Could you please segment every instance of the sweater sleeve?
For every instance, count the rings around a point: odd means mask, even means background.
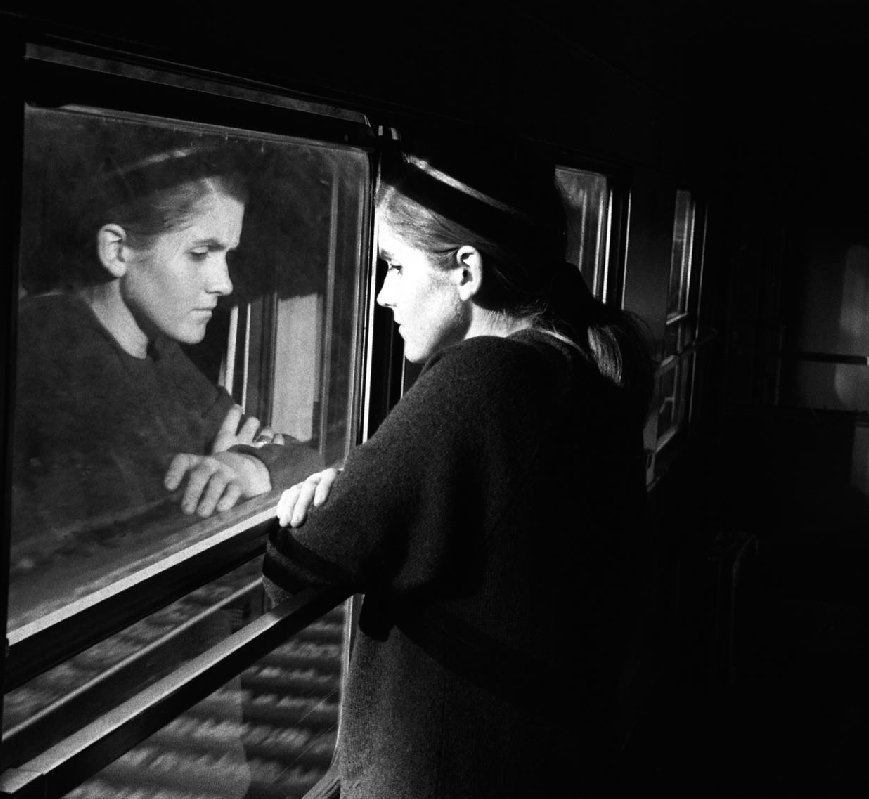
[[[251,456],[261,461],[269,471],[272,490],[281,486],[288,488],[294,484],[303,480],[311,474],[325,469],[327,465],[318,449],[312,447],[285,434],[285,444],[267,444],[259,446],[242,444],[231,447],[230,451]]]
[[[479,437],[478,400],[478,349],[457,347],[430,361],[412,389],[401,400],[371,439],[351,452],[323,507],[312,509],[301,528],[278,528],[271,534],[264,563],[264,578],[282,591],[293,592],[310,585],[337,585],[364,592],[374,589],[396,592],[423,590],[436,582],[442,587],[462,578],[465,567],[461,548],[474,549],[468,537],[478,526],[471,517],[469,498],[474,492],[475,438]]]

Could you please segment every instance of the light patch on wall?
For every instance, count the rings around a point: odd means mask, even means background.
[[[869,353],[869,246],[855,245],[849,248],[846,255],[843,291],[843,300],[840,317],[840,328],[845,335],[859,347],[863,354]]]
[[[839,339],[842,343],[844,352],[851,354],[869,356],[869,246],[854,245],[848,248],[845,259],[842,295],[839,318]],[[835,393],[845,407],[865,411],[869,405],[869,367],[856,368],[841,365],[836,368],[834,381]]]

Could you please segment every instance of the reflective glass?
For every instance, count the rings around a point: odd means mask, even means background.
[[[12,470],[12,540],[8,627],[12,640],[116,586],[212,540],[272,504],[278,490],[343,457],[354,438],[360,263],[364,260],[369,179],[368,154],[354,148],[81,108],[25,109],[24,155]],[[181,505],[193,467],[211,468],[234,445],[257,447],[281,434],[261,450],[269,471],[233,509],[189,514]],[[181,474],[177,487],[166,487],[170,468]]]
[[[678,360],[674,360],[659,376],[657,382],[658,421],[657,430],[657,435],[659,443],[669,433],[674,430],[678,417],[679,396],[677,390],[679,383],[679,371]]]
[[[597,173],[563,167],[556,167],[556,178],[567,206],[567,226],[568,232],[565,259],[579,267],[590,290],[600,299],[605,299],[608,262],[608,243],[610,219],[610,196],[607,177]]]
[[[127,798],[145,799],[266,799],[279,796],[289,799],[302,796],[327,770],[334,750],[339,718],[343,641],[345,625],[343,604],[273,651],[210,696],[181,715],[67,795],[71,799]]]
[[[261,558],[257,557],[213,582],[203,586],[136,623],[88,648],[4,695],[3,716],[3,753],[6,764],[15,764],[54,744],[130,698],[141,690],[221,641],[264,612],[265,606],[261,577]]]
[[[686,331],[686,327],[681,319],[665,323],[665,335],[663,345],[663,357],[668,357],[678,354],[684,346],[683,337]]]
[[[677,191],[673,235],[667,310],[668,314],[678,313],[686,311],[690,276],[695,218],[695,204],[690,193],[685,191]]]

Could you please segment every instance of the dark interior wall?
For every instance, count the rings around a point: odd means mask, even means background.
[[[6,2],[2,5],[12,16],[68,37],[249,78],[302,93],[364,107],[375,122],[417,117],[455,125],[470,121],[592,155],[655,165],[686,157],[678,132],[683,122],[684,98],[672,98],[578,44],[576,37],[507,4],[497,15],[472,3],[444,3],[426,10],[411,4],[380,4],[318,9],[310,7],[278,15],[265,3],[246,4],[244,14],[235,6],[210,6],[206,14],[155,2],[135,18],[51,4]],[[582,13],[572,21],[574,28],[584,29]]]

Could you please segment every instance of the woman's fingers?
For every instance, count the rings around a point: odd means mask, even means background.
[[[335,468],[329,468],[320,473],[321,478],[315,489],[313,497],[313,502],[314,506],[319,507],[325,502],[328,497],[338,472]]]
[[[208,476],[198,499],[193,509],[199,516],[204,517],[210,516],[214,511],[226,491],[233,483],[228,475],[222,470],[218,468]]]
[[[217,456],[201,456],[190,454],[179,454],[174,457],[164,479],[164,483],[167,489],[174,490],[179,487],[187,475],[187,481],[181,499],[181,509],[188,514],[196,513],[205,518],[216,511],[223,512],[235,506],[244,493],[243,476],[232,464],[224,462],[231,457],[244,457],[225,453]]]
[[[285,527],[290,525],[292,516],[299,493],[302,484],[297,484],[288,489],[283,492],[276,508],[276,514],[281,526]]]
[[[282,494],[277,506],[276,514],[282,527],[288,526],[297,527],[304,522],[311,507],[320,507],[328,497],[339,470],[330,468],[311,475],[304,481],[293,486]]]
[[[237,436],[237,443],[246,444],[250,444],[254,443],[254,437],[256,436],[260,426],[259,420],[254,417],[249,417],[242,425]]]
[[[237,504],[242,494],[242,490],[238,483],[234,482],[230,482],[227,486],[222,496],[217,504],[216,508],[218,512],[224,512],[229,510]]]
[[[308,512],[313,502],[314,495],[321,478],[321,473],[310,476],[301,484],[298,497],[294,506],[290,521],[291,526],[295,527],[299,526],[305,521]]]
[[[199,463],[189,472],[181,505],[182,509],[185,513],[192,514],[197,510],[204,492],[217,471],[218,462],[211,458],[201,458]]]
[[[184,476],[201,458],[199,456],[188,454],[180,454],[173,457],[164,479],[164,485],[168,490],[173,491],[180,485]]]
[[[212,446],[212,453],[224,451],[237,442],[236,442],[238,426],[241,420],[243,413],[241,406],[235,404],[227,413],[219,429]]]

